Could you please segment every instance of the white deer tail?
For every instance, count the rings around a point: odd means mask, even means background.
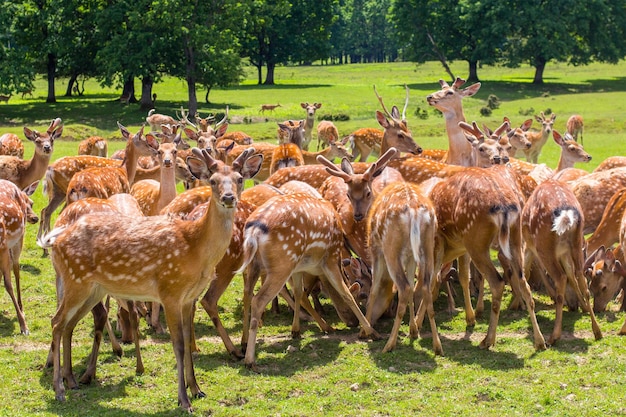
[[[576,225],[580,216],[577,209],[571,207],[567,207],[569,208],[564,208],[557,212],[553,224],[552,231],[556,232],[558,236],[562,235]]]
[[[67,228],[67,226],[61,226],[54,229],[44,236],[37,239],[37,245],[44,249],[51,248],[60,234],[62,234]]]
[[[247,267],[252,261],[258,249],[258,234],[263,232],[263,228],[257,226],[253,223],[254,224],[247,225],[244,236],[243,249],[243,257],[244,259],[241,267],[234,273],[239,274],[243,273]]]
[[[501,252],[507,259],[511,260],[512,256],[510,246],[510,233],[511,225],[519,218],[519,208],[516,206],[499,206],[492,209],[499,232],[498,233],[498,241]]]

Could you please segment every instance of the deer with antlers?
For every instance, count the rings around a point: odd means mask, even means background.
[[[74,325],[107,294],[120,298],[158,302],[163,304],[176,358],[178,381],[178,401],[183,410],[191,412],[192,408],[186,388],[190,389],[192,396],[198,398],[206,396],[196,381],[191,350],[192,320],[194,303],[213,277],[213,270],[226,251],[232,234],[233,218],[244,180],[254,175],[260,167],[262,156],[253,155],[254,150],[250,149],[234,162],[232,167],[212,158],[205,150],[196,150],[193,164],[204,164],[210,175],[212,195],[207,212],[197,220],[187,221],[167,216],[133,217],[100,214],[84,216],[71,226],[53,230],[44,240],[46,245],[51,247],[51,258],[64,290],[56,313],[52,321],[53,382],[56,400],[65,401],[64,379],[69,388],[76,388],[77,384],[72,371],[71,354],[71,337]],[[60,360],[61,342],[63,340],[63,368]]]
[[[20,138],[16,135],[12,133],[7,133],[0,136],[0,155],[14,156],[23,159],[24,153],[24,147],[23,143]]]
[[[29,197],[36,189],[38,181],[32,184],[23,191],[14,184],[8,180],[0,179],[0,270],[3,276],[4,286],[14,305],[16,312],[21,333],[25,335],[30,334],[26,323],[21,295],[20,274],[19,260],[21,255],[26,227],[26,223],[37,224],[38,218],[32,209],[33,202]],[[14,292],[11,280],[11,269],[15,277],[17,298]]]
[[[15,156],[0,156],[0,179],[5,179],[10,181],[17,185],[19,189],[24,189],[35,182],[41,180],[45,173],[49,163],[53,150],[54,140],[60,137],[63,131],[62,119],[58,118],[52,121],[47,130],[43,133],[24,127],[24,133],[27,139],[34,143],[35,149],[33,157],[28,160],[24,160]]]
[[[188,120],[189,115],[181,105],[180,113],[176,112],[178,120],[170,116],[158,113],[155,113],[155,109],[150,109],[146,118],[146,121],[152,131],[161,131],[161,125],[168,125],[172,126],[177,125],[184,127],[188,125],[194,125]]]
[[[583,224],[582,209],[572,191],[563,183],[553,180],[547,180],[539,185],[527,201],[522,212],[522,232],[526,245],[525,272],[528,277],[533,260],[538,260],[543,270],[547,271],[552,282],[544,282],[545,288],[551,288],[552,297],[555,302],[556,316],[553,331],[547,343],[551,345],[561,338],[562,319],[566,288],[568,284],[574,291],[583,310],[590,314],[593,332],[596,340],[600,339],[602,335],[589,301],[589,292],[582,268],[585,261],[583,253]]]

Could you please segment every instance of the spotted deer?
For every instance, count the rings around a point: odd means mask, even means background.
[[[591,236],[587,239],[586,243],[587,253],[594,253],[600,246],[609,247],[619,241],[619,234],[621,221],[623,216],[626,211],[626,188],[621,188],[613,194],[606,205],[599,223],[593,232]]]
[[[108,145],[105,139],[101,137],[97,136],[91,136],[84,140],[79,143],[78,152],[79,155],[90,155],[94,156],[107,157],[108,151]]]
[[[384,132],[383,130],[374,128],[362,128],[356,130],[342,140],[346,143],[349,143],[352,150],[353,155],[355,159],[359,156],[358,162],[366,162],[371,153],[379,155]]]
[[[435,271],[440,271],[442,266],[467,253],[478,270],[490,285],[492,296],[492,307],[487,334],[480,344],[480,348],[488,348],[495,343],[496,333],[505,281],[496,269],[491,259],[490,250],[493,242],[498,242],[498,259],[503,267],[505,276],[517,294],[523,298],[532,324],[535,350],[546,349],[545,341],[538,325],[534,310],[534,301],[524,276],[523,267],[521,220],[523,200],[519,193],[503,175],[493,169],[468,167],[461,172],[437,183],[430,192],[429,196],[434,204],[438,224]],[[470,297],[469,286],[469,274],[459,273],[464,299],[467,325],[471,326],[475,324],[475,316]]]
[[[182,107],[179,115],[177,111],[178,120],[170,116],[158,113],[155,113],[155,109],[150,109],[146,118],[146,122],[150,127],[151,131],[161,131],[161,125],[168,125],[172,126],[177,125],[184,127],[188,125],[193,125],[188,119],[188,114]]]
[[[573,115],[568,118],[566,125],[566,130],[573,138],[577,143],[578,139],[579,134],[580,136],[580,140],[581,146],[583,143],[583,135],[584,125],[582,116],[578,115]]]
[[[62,135],[63,127],[61,119],[57,118],[52,121],[47,130],[43,133],[24,127],[24,134],[35,146],[34,154],[31,159],[25,160],[15,156],[10,156],[6,155],[0,156],[0,179],[6,179],[16,184],[19,189],[24,189],[43,177],[47,169],[53,151],[54,141]]]
[[[465,84],[465,80],[457,77],[451,87],[445,80],[439,80],[441,89],[427,96],[427,101],[429,105],[434,107],[443,113],[445,120],[449,144],[445,162],[449,164],[468,166],[474,166],[473,155],[472,149],[466,138],[464,131],[459,126],[459,122],[466,122],[462,102],[463,98],[470,97],[476,94],[482,85],[479,82],[461,90],[461,85]]]
[[[303,102],[305,103],[300,103],[301,107],[305,110],[306,114],[305,122],[304,127],[304,140],[301,147],[304,150],[308,150],[310,144],[312,140],[312,135],[315,119],[315,114],[318,109],[322,107],[322,103],[316,103],[310,104],[307,102]]]
[[[265,111],[270,111],[272,114],[274,110],[279,107],[282,107],[280,103],[276,103],[278,104],[262,104],[259,110],[259,113],[265,113]]]
[[[24,147],[23,143],[20,138],[16,135],[12,133],[7,133],[0,136],[0,155],[14,156],[23,159],[24,153]]]
[[[330,143],[339,141],[339,135],[338,130],[334,123],[327,120],[323,120],[318,123],[317,132],[317,140],[318,138],[317,150],[319,151],[320,147],[323,149],[330,145]]]
[[[327,159],[334,160],[335,158],[352,160],[353,156],[347,148],[340,142],[330,142],[329,146],[320,151],[314,152],[306,151],[302,151],[303,160],[305,165],[316,164],[318,163],[317,158],[318,156],[322,156]]]
[[[373,202],[368,219],[368,241],[372,257],[372,285],[367,307],[366,319],[373,325],[388,308],[393,298],[393,286],[397,290],[398,304],[391,334],[382,352],[395,350],[400,326],[408,306],[409,312],[410,335],[413,339],[419,336],[418,324],[416,319],[414,302],[414,290],[421,290],[423,307],[428,314],[433,340],[433,349],[436,354],[443,355],[443,349],[438,334],[434,313],[431,284],[436,278],[435,269],[435,238],[437,230],[437,221],[433,204],[417,185],[405,182],[400,182],[386,186]],[[417,269],[417,285],[414,283]]]
[[[533,261],[538,260],[542,269],[546,271],[552,282],[544,282],[544,286],[551,289],[551,294],[555,303],[556,315],[553,331],[547,343],[551,346],[560,339],[562,330],[563,307],[567,284],[573,289],[583,310],[590,314],[592,329],[596,340],[600,339],[602,335],[590,304],[588,287],[582,268],[585,261],[583,253],[583,215],[581,207],[571,190],[564,184],[558,181],[548,180],[537,186],[537,187],[524,206],[522,213],[522,232],[526,246],[525,263],[525,273],[528,277]]]
[[[178,386],[178,401],[182,409],[189,412],[193,410],[186,388],[190,389],[192,396],[198,398],[205,397],[196,380],[191,352],[192,318],[195,301],[208,285],[213,276],[213,270],[226,251],[231,237],[234,213],[245,180],[256,173],[260,167],[261,156],[251,156],[254,151],[250,149],[234,162],[232,167],[212,158],[206,151],[196,150],[197,164],[203,163],[210,176],[212,195],[207,212],[195,221],[184,221],[175,217],[163,216],[135,217],[101,214],[84,216],[69,227],[55,229],[44,238],[44,245],[51,247],[52,263],[64,289],[57,311],[52,320],[53,384],[57,401],[65,401],[64,379],[70,389],[78,387],[72,371],[71,354],[71,337],[74,325],[107,294],[124,299],[159,302],[163,305],[176,359]],[[59,356],[63,339],[63,368]],[[91,265],[86,270],[80,266]]]
[[[615,247],[608,247],[606,248],[602,245],[595,251],[591,255],[587,260],[585,274],[589,279],[589,291],[594,296],[593,305],[593,311],[597,313],[605,310],[609,302],[616,298],[619,293],[626,290],[626,271],[622,241]],[[619,311],[626,311],[626,302],[623,298]],[[624,334],[623,329],[619,334]]]
[[[30,334],[26,322],[21,294],[20,272],[19,261],[22,250],[27,223],[33,224],[37,222],[38,218],[32,209],[33,202],[29,197],[36,189],[38,181],[27,187],[22,192],[14,183],[0,178],[0,270],[3,276],[4,286],[14,305],[21,333],[25,335]],[[11,269],[15,278],[16,286],[16,292],[14,293],[11,277]]]
[[[547,141],[552,132],[554,123],[556,118],[556,116],[553,112],[549,117],[545,116],[543,112],[540,112],[540,116],[535,116],[535,118],[541,125],[541,131],[530,131],[526,132],[527,139],[531,142],[531,146],[529,148],[521,150],[527,161],[532,163],[536,163],[543,147]],[[516,155],[520,154],[519,150]]]
[[[302,143],[303,137],[303,123],[301,120],[300,123],[290,124],[292,123],[278,123],[279,129],[284,135],[284,139],[273,151],[269,170],[270,175],[275,172],[283,168],[304,165],[304,161],[300,144]]]

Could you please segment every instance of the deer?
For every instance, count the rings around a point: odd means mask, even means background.
[[[21,190],[14,183],[0,178],[0,270],[3,276],[4,286],[13,303],[16,312],[21,334],[28,335],[29,331],[25,317],[21,294],[19,259],[22,251],[25,232],[27,223],[34,224],[39,220],[32,208],[33,202],[29,197],[36,189],[38,181]],[[17,298],[14,292],[11,280],[11,269],[15,277]]]
[[[384,131],[380,129],[372,128],[361,128],[356,130],[342,140],[345,143],[349,143],[353,155],[355,159],[359,156],[358,162],[366,162],[371,153],[375,153],[376,155],[380,154],[380,149],[383,137]]]
[[[541,130],[537,132],[533,131],[527,131],[526,134],[527,139],[532,143],[529,149],[522,149],[522,152],[525,156],[527,161],[536,164],[538,160],[538,157],[542,149],[552,132],[554,123],[557,116],[553,113],[548,117],[545,116],[544,112],[540,112],[540,116],[535,116],[535,118],[541,125]],[[521,153],[518,150],[514,156]]]
[[[615,168],[622,167],[626,166],[626,156],[610,156],[605,159],[595,168],[593,172],[597,172],[604,171]]]
[[[621,188],[613,194],[606,205],[599,223],[591,235],[586,241],[587,253],[593,253],[602,246],[609,247],[619,241],[620,231],[620,226],[626,207],[626,188]]]
[[[268,303],[276,297],[287,281],[291,278],[295,306],[291,332],[293,337],[298,337],[300,333],[299,313],[303,290],[303,273],[322,277],[325,288],[332,288],[349,308],[362,327],[364,336],[378,338],[378,334],[367,321],[349,291],[343,279],[340,268],[343,234],[335,210],[330,202],[313,197],[307,194],[289,194],[275,197],[255,210],[249,217],[245,227],[243,248],[244,254],[243,266],[236,272],[248,271],[244,291],[244,317],[242,346],[246,346],[244,363],[247,368],[256,369],[255,348],[258,329],[261,323],[261,315]],[[306,310],[316,321],[323,331],[331,331],[330,327],[314,309]],[[261,271],[266,271],[266,277],[257,293],[252,297],[252,291]]]
[[[522,234],[526,245],[525,262],[525,275],[529,276],[533,261],[537,260],[542,268],[551,277],[551,283],[544,279],[544,286],[549,290],[555,303],[556,315],[553,331],[548,340],[548,345],[554,345],[561,337],[564,300],[568,283],[574,291],[583,311],[590,314],[593,333],[596,340],[602,339],[602,334],[590,304],[588,286],[582,269],[585,262],[583,251],[583,216],[582,209],[573,192],[563,183],[552,179],[539,184],[524,206],[521,216]]]
[[[323,120],[318,123],[317,132],[317,136],[318,142],[317,147],[317,151],[319,151],[320,147],[323,149],[330,145],[330,143],[339,141],[339,135],[338,130],[334,123],[327,120]]]
[[[234,141],[237,145],[251,145],[255,142],[252,137],[246,133],[241,131],[235,131],[231,132],[226,132],[222,137],[218,139],[218,142],[222,140],[230,140]]]
[[[585,268],[585,274],[589,281],[589,292],[594,296],[593,305],[593,312],[598,313],[606,309],[609,302],[615,298],[619,293],[626,290],[626,272],[622,241],[620,239],[620,244],[615,247],[606,247],[602,245],[597,248],[586,261]],[[623,298],[619,311],[626,311],[626,302]],[[620,232],[624,231],[620,227]]]
[[[84,140],[79,143],[78,151],[78,155],[89,155],[103,157],[107,158],[108,150],[108,145],[105,139],[101,137],[97,136],[91,136]]]
[[[332,160],[336,158],[342,159],[345,158],[349,160],[353,160],[353,156],[351,153],[340,141],[329,143],[329,146],[320,151],[313,152],[302,150],[302,154],[305,165],[316,164],[318,163],[317,158],[320,155],[327,159]]]
[[[94,197],[104,199],[116,194],[130,192],[130,187],[125,167],[107,166],[103,167],[89,167],[76,173],[71,179],[67,188],[66,201],[66,205],[87,197]]]
[[[515,291],[524,300],[532,325],[535,350],[542,350],[546,348],[545,340],[539,328],[534,310],[534,301],[524,276],[523,265],[521,222],[523,199],[519,192],[503,174],[493,169],[466,167],[463,171],[444,179],[433,186],[429,196],[434,205],[438,223],[435,270],[439,271],[446,264],[464,254],[468,254],[477,269],[490,285],[492,296],[491,314],[487,334],[480,343],[480,347],[486,349],[495,343],[496,331],[504,286],[504,280],[495,267],[490,256],[490,249],[493,242],[498,242],[498,258],[503,267],[505,276]],[[475,323],[475,316],[471,303],[469,291],[469,277],[466,271],[459,271],[459,278],[463,291],[467,324],[472,327]]]
[[[12,133],[4,133],[0,138],[0,155],[14,156],[18,158],[23,159],[24,153],[24,147],[23,143],[20,138],[16,135]]]
[[[276,103],[278,104],[262,104],[258,112],[264,114],[265,112],[266,111],[270,111],[268,112],[273,113],[276,108],[281,107],[282,107],[280,103]]]
[[[170,126],[177,125],[184,127],[188,125],[192,125],[188,119],[188,114],[181,105],[180,114],[177,113],[178,119],[177,120],[170,116],[161,114],[159,113],[155,113],[155,109],[150,109],[146,118],[146,121],[152,131],[161,131],[161,125],[165,124]]]
[[[48,166],[53,150],[54,141],[62,135],[63,127],[61,119],[57,118],[52,121],[46,131],[43,133],[24,127],[24,134],[28,140],[34,143],[35,147],[34,154],[32,158],[28,160],[24,160],[15,156],[0,156],[0,179],[6,179],[16,184],[19,189],[24,189],[33,183],[41,179],[44,175]]]
[[[517,150],[529,149],[533,144],[526,138],[526,133],[532,125],[532,119],[528,119],[523,122],[521,126],[517,128],[512,128],[510,125],[507,129],[507,138],[511,148],[509,152],[511,157],[517,153]],[[510,120],[505,116],[504,121],[510,123]]]
[[[577,143],[578,139],[579,134],[580,136],[580,140],[581,146],[583,143],[583,135],[584,125],[582,116],[578,115],[573,115],[568,118],[566,125],[566,130],[573,138]]]
[[[472,159],[473,155],[471,147],[467,140],[464,132],[459,126],[459,122],[464,122],[466,121],[462,105],[463,98],[470,97],[476,94],[481,87],[481,83],[476,83],[462,90],[461,85],[465,84],[465,80],[457,77],[451,87],[445,80],[439,80],[441,89],[428,95],[426,99],[429,105],[434,107],[443,113],[446,123],[446,128],[449,144],[445,162],[449,164],[467,166],[471,166],[475,165]]]
[[[194,164],[204,164],[210,178],[212,196],[206,213],[196,220],[185,221],[175,217],[164,216],[134,217],[108,214],[86,215],[68,227],[55,229],[45,237],[44,244],[51,249],[51,260],[64,289],[57,311],[52,320],[52,332],[53,384],[57,401],[65,401],[64,379],[70,389],[78,388],[72,371],[71,354],[72,331],[77,322],[107,294],[123,299],[158,302],[163,305],[176,359],[178,386],[178,402],[183,410],[189,412],[193,410],[187,391],[188,386],[193,397],[200,398],[207,396],[199,387],[195,376],[191,351],[192,319],[194,304],[213,276],[213,270],[226,251],[232,234],[235,209],[245,180],[253,176],[260,167],[262,157],[251,148],[236,160],[232,167],[212,158],[206,150],[193,151],[197,158],[189,160]],[[63,368],[59,356],[63,339]],[[88,271],[80,269],[80,265],[92,265]]]
[[[9,99],[12,97],[12,94],[8,94],[10,95],[0,95],[0,102],[4,101],[4,102],[8,104]]]
[[[317,110],[321,108],[322,103],[314,103],[310,104],[307,102],[300,103],[301,108],[305,110],[306,114],[304,129],[304,141],[301,146],[303,150],[308,150],[310,144],[312,140],[312,135],[315,119],[315,114]]]
[[[32,99],[33,95],[32,93],[33,89],[32,88],[27,90],[22,91],[21,96],[22,99],[24,99],[27,95],[31,97]]]
[[[44,192],[48,199],[48,204],[42,209],[37,237],[38,241],[49,232],[52,213],[65,201],[69,183],[74,174],[88,167],[120,166],[120,161],[112,159],[90,156],[81,155],[63,157],[50,164],[45,174],[44,185]],[[154,155],[154,150],[158,148],[158,143],[152,141],[148,143],[147,138],[143,138],[144,124],[136,134],[131,134],[128,129],[118,122],[118,126],[122,135],[126,140],[126,148],[125,153],[127,176],[129,185],[133,185],[137,171],[137,159],[141,156]],[[153,171],[158,173],[158,167]]]
[[[269,170],[270,175],[280,169],[287,167],[299,166],[304,165],[304,161],[301,148],[299,144],[302,143],[303,137],[303,122],[291,124],[283,123],[278,123],[279,128],[285,137],[284,141],[277,146],[273,151]]]

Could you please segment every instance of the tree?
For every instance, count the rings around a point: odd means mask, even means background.
[[[16,11],[16,4],[12,1],[0,0],[0,21],[4,22],[3,28],[0,32],[0,94],[10,94],[30,91],[33,87],[32,83],[35,77],[35,70],[34,63],[30,60],[26,50],[23,46],[18,43],[13,26],[14,19]]]

